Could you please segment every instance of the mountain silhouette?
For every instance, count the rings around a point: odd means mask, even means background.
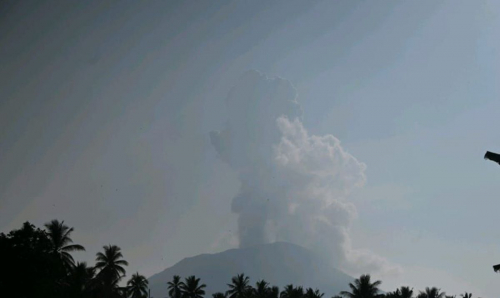
[[[294,244],[283,242],[271,243],[247,248],[231,249],[220,253],[210,254],[204,254],[184,259],[173,266],[149,278],[149,286],[151,290],[151,297],[160,298],[168,297],[167,282],[171,280],[174,275],[178,275],[184,278],[192,275],[201,278],[201,282],[207,285],[205,297],[210,297],[213,292],[224,292],[228,289],[227,285],[236,274],[243,273],[250,277],[252,286],[259,280],[264,279],[272,285],[277,285],[281,289],[288,284],[299,286],[316,288],[325,293],[325,297],[330,297],[348,288],[348,284],[355,279],[330,265],[307,249]]]

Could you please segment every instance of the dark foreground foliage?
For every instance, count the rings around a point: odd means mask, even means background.
[[[127,262],[118,246],[109,244],[104,246],[102,251],[97,253],[94,266],[89,266],[84,262],[75,262],[71,253],[84,250],[83,246],[74,243],[70,236],[74,229],[65,225],[63,221],[53,220],[45,225],[46,230],[38,228],[28,222],[24,223],[20,229],[0,234],[0,255],[2,259],[0,266],[0,297],[19,298],[144,298],[149,297],[148,280],[138,273],[133,274],[124,287],[119,285],[126,275]],[[220,292],[212,294],[212,298],[323,298],[324,294],[317,289],[288,285],[281,290],[263,280],[259,281],[252,285],[249,277],[243,274],[238,274],[232,278],[225,293]],[[392,292],[382,293],[379,288],[382,282],[372,280],[370,275],[362,275],[349,284],[349,291],[343,291],[333,298],[451,298],[436,287],[426,288],[418,293],[409,287],[402,287]],[[197,276],[190,276],[182,280],[180,276],[173,276],[172,281],[164,281],[170,298],[205,298],[205,285]],[[472,298],[472,294],[466,293],[460,297]]]

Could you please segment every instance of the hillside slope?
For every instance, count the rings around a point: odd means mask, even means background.
[[[206,297],[210,297],[212,293],[219,291],[223,292],[227,290],[227,285],[233,276],[240,273],[244,273],[250,277],[252,286],[260,279],[264,279],[273,285],[277,285],[281,288],[290,283],[307,287],[317,288],[324,292],[326,297],[330,297],[347,288],[349,283],[354,279],[334,267],[329,266],[310,251],[294,244],[282,242],[275,243],[240,249],[231,249],[217,254],[204,254],[184,259],[173,266],[149,278],[151,292],[151,296],[157,298],[168,297],[167,282],[171,280],[173,275],[179,275],[183,278],[193,274],[201,278],[201,281],[207,285],[206,292]]]

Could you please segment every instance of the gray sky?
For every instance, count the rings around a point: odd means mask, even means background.
[[[219,158],[209,139],[209,131],[223,130],[231,112],[224,102],[244,71],[254,69],[270,77],[278,76],[289,81],[297,92],[302,111],[301,123],[311,135],[333,134],[347,152],[366,165],[364,186],[348,195],[357,211],[349,233],[353,248],[366,249],[402,269],[398,274],[381,274],[386,290],[406,283],[417,289],[434,285],[454,294],[467,290],[484,297],[499,297],[498,278],[490,266],[500,261],[500,230],[496,228],[500,167],[481,158],[486,150],[500,151],[499,87],[500,5],[493,1],[290,1],[188,2],[78,1],[3,1],[0,5],[0,231],[18,228],[26,219],[38,225],[57,217],[75,228],[74,238],[88,249],[75,258],[89,261],[107,243],[120,245],[130,263],[129,272],[138,270],[148,276],[188,256],[236,247],[237,215],[231,212],[231,202],[241,186],[233,168]]]

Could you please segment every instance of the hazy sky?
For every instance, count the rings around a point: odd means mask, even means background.
[[[249,69],[268,77],[280,77],[294,88],[302,110],[300,122],[291,125],[307,129],[306,138],[331,134],[341,142],[341,148],[363,165],[364,185],[349,193],[349,202],[356,210],[348,229],[353,248],[367,250],[402,270],[377,274],[387,291],[402,284],[416,287],[437,286],[454,295],[467,290],[484,297],[500,296],[499,277],[491,268],[500,261],[500,230],[497,225],[500,166],[481,159],[486,150],[500,151],[500,54],[500,4],[494,1],[346,1],[148,1],[1,1],[0,13],[0,232],[19,227],[27,219],[39,226],[55,217],[76,228],[73,239],[87,247],[87,252],[75,254],[76,259],[92,263],[96,252],[109,243],[121,246],[130,265],[128,272],[138,271],[149,276],[188,256],[237,247],[238,215],[231,212],[231,203],[242,185],[237,169],[220,158],[211,142],[209,132],[226,129],[233,111],[226,104],[229,92]]]

